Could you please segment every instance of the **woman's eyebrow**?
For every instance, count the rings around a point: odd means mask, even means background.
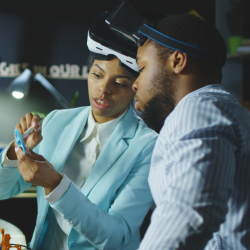
[[[104,72],[104,69],[100,66],[98,64],[94,64],[94,66],[98,67],[100,70]]]
[[[124,78],[131,79],[131,77],[127,75],[118,75],[115,77],[120,78]]]
[[[131,78],[130,76],[121,74],[122,75],[116,75],[116,78],[126,78],[130,80],[131,80],[132,76]],[[105,72],[105,70],[99,65],[95,63],[96,64],[92,65],[98,67],[101,71]]]

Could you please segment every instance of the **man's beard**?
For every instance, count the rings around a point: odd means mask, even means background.
[[[144,109],[141,113],[141,117],[149,127],[159,133],[162,127],[167,116],[171,113],[175,106],[175,103],[173,97],[173,78],[166,72],[161,72],[156,79],[155,78],[153,89],[154,87],[156,92],[157,90],[157,93],[147,104]]]

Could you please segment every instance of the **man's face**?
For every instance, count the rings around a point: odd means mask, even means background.
[[[172,111],[174,107],[173,92],[174,91],[173,84],[174,77],[167,68],[167,62],[160,59],[157,53],[157,49],[152,42],[146,41],[143,46],[139,47],[137,55],[137,61],[140,71],[140,73],[133,85],[133,88],[136,93],[135,98],[135,108],[140,112],[142,117],[148,126],[158,131],[160,130],[162,126],[167,115]]]

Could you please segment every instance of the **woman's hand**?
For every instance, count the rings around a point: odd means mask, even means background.
[[[32,149],[37,145],[39,144],[42,139],[41,132],[41,118],[38,116],[31,113],[28,113],[22,117],[19,122],[16,126],[16,130],[17,128],[23,135],[25,132],[25,131],[32,127],[33,128],[34,128],[33,132],[30,134],[25,138],[24,139],[26,146],[28,149]]]
[[[62,178],[62,175],[56,171],[50,163],[42,156],[31,151],[26,152],[28,153],[23,153],[21,149],[17,147],[15,149],[18,161],[18,167],[19,171],[23,178],[26,182],[29,182],[36,186],[41,186],[45,188],[45,193],[47,194],[51,192],[60,182]]]
[[[27,113],[22,117],[17,125],[16,124],[16,129],[18,129],[22,135],[23,134],[28,130],[26,129],[32,128],[30,127],[34,128],[33,132],[26,137],[24,139],[26,146],[28,149],[32,149],[37,145],[39,144],[42,139],[41,130],[41,119],[38,115],[34,115],[31,113]],[[15,151],[15,143],[13,143],[9,149],[7,153],[7,157],[11,160],[15,160],[17,159]]]

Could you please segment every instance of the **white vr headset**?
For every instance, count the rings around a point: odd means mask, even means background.
[[[99,54],[107,56],[109,55],[113,55],[117,57],[121,62],[122,63],[133,70],[137,72],[139,71],[138,66],[136,62],[135,58],[130,57],[116,51],[101,44],[102,43],[97,42],[93,39],[91,37],[88,31],[87,40],[87,44],[89,51]]]

